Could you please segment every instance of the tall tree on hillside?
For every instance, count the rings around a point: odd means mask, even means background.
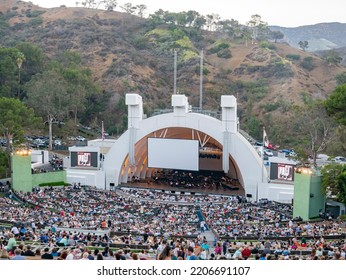
[[[137,9],[137,6],[132,5],[131,3],[126,3],[122,6],[119,7],[123,10],[125,11],[123,12],[130,14],[134,14]]]
[[[91,106],[91,104],[87,104],[88,98],[95,94],[98,95],[101,91],[97,84],[94,83],[91,70],[82,66],[82,59],[79,53],[72,51],[66,51],[58,57],[58,61],[54,63],[54,66],[59,72],[62,76],[66,82],[67,97],[69,101],[68,106],[68,113],[73,115],[74,121],[77,125],[77,121],[81,115],[85,112],[88,106]]]
[[[245,42],[245,46],[248,47],[248,43],[249,41],[252,37],[252,33],[250,29],[246,27],[242,29],[242,38],[243,38]]]
[[[343,59],[335,50],[330,50],[322,57],[329,65],[330,66],[335,65],[339,65]]]
[[[346,125],[346,84],[345,84],[338,86],[332,94],[326,99],[325,104],[328,113],[336,119],[338,123],[343,124],[341,125]]]
[[[211,31],[215,31],[217,24],[220,20],[220,16],[217,14],[209,14],[205,16],[206,20],[206,24],[207,30]]]
[[[0,96],[7,97],[14,97],[18,95],[18,71],[18,67],[22,65],[18,64],[24,60],[24,55],[18,49],[14,48],[4,48],[0,47]]]
[[[82,5],[82,6],[87,8],[98,9],[100,5],[101,5],[105,2],[108,2],[105,0],[85,0],[81,3]]]
[[[346,205],[346,165],[336,164],[331,164],[324,166],[321,171],[322,173],[322,184],[324,192],[328,195],[335,196],[336,196],[337,200],[342,203]]]
[[[227,34],[230,38],[232,40],[236,37],[240,36],[241,31],[241,27],[238,21],[232,19],[230,20],[224,20],[220,22],[221,30],[223,32]]]
[[[296,132],[302,139],[300,146],[304,148],[312,158],[313,163],[314,167],[317,167],[316,159],[318,154],[325,151],[328,145],[336,136],[336,125],[332,118],[328,116],[327,112],[323,103],[321,102],[317,102],[304,107],[295,108],[295,115],[296,117],[292,119],[292,130]]]
[[[22,66],[23,62],[25,61],[25,57],[23,53],[22,52],[18,52],[16,55],[16,64],[18,68],[18,86],[17,97],[20,98],[20,88],[21,78],[20,73]]]
[[[20,73],[20,80],[22,85],[29,81],[34,75],[43,71],[45,67],[45,64],[47,60],[42,49],[30,43],[23,42],[16,45],[16,49],[18,49],[24,55],[25,59],[22,63]],[[25,92],[22,91],[24,89],[22,86],[21,93],[20,98],[23,99],[26,97]]]
[[[284,34],[280,31],[271,31],[270,34],[269,34],[272,39],[274,39],[274,40],[276,44],[277,40],[280,40],[284,38]]]
[[[268,26],[267,22],[263,21],[260,15],[256,14],[254,15],[252,15],[250,21],[249,20],[246,24],[249,28],[251,30],[251,34],[252,44],[254,44],[254,41],[258,39],[259,37],[263,37],[263,36],[268,30]]]
[[[115,8],[116,8],[118,4],[117,0],[103,0],[102,3],[103,3],[106,10],[111,11],[115,10]]]
[[[34,114],[34,110],[30,109],[23,103],[17,99],[12,98],[8,98],[2,97],[0,100],[0,126],[1,132],[7,143],[7,152],[8,160],[10,161],[11,155],[12,150],[15,143],[19,143],[23,140],[24,132],[24,128],[30,128],[38,124],[39,120]],[[9,169],[10,167],[10,162],[9,163]]]
[[[48,125],[49,129],[49,148],[52,149],[52,126],[54,120],[60,121],[67,114],[67,110],[69,102],[67,92],[67,84],[63,77],[56,69],[52,69],[36,75],[33,78],[26,86],[28,98],[27,102],[28,106],[34,109],[37,114],[43,117],[46,121]]]
[[[143,4],[139,4],[141,5],[137,5],[136,8],[137,8],[137,12],[138,16],[141,16],[139,17],[143,18],[147,9],[147,6]]]
[[[335,81],[336,80],[338,86],[341,85],[346,84],[346,72],[342,72],[344,73],[337,74],[335,77]]]
[[[309,45],[308,41],[299,41],[298,44],[300,48],[304,51],[309,47]]]

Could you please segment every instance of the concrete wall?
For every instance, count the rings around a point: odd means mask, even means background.
[[[31,163],[31,157],[30,155],[26,156],[17,155],[13,155],[12,158],[12,175],[11,173],[12,185],[13,189],[17,191],[30,192],[32,191],[32,184]]]
[[[309,216],[310,220],[312,218],[319,217],[319,215],[320,211],[324,212],[326,198],[325,196],[322,192],[322,176],[313,176],[311,177],[310,190],[310,197],[309,212]]]
[[[320,211],[324,212],[325,206],[325,197],[322,192],[322,177],[309,174],[299,173],[295,173],[294,195],[293,212],[293,217],[301,216],[303,220],[307,220],[318,217]]]
[[[294,194],[294,185],[292,184],[276,183],[259,183],[258,188],[258,199],[265,198],[269,199],[270,200],[288,204],[292,203],[292,201]]]
[[[27,192],[31,192],[33,187],[39,185],[40,183],[57,182],[61,181],[66,182],[66,171],[48,172],[46,173],[32,174],[31,169],[31,155],[27,156],[13,155],[12,158],[12,185],[14,190],[19,191]]]
[[[37,186],[42,183],[59,182],[66,182],[66,171],[54,171],[56,172],[51,172],[35,174],[32,174],[32,187]]]
[[[104,189],[105,187],[105,172],[102,170],[85,170],[70,168],[71,169],[66,169],[66,179],[68,183],[72,184],[76,183],[80,183],[82,185],[87,185],[96,186],[97,188]]]

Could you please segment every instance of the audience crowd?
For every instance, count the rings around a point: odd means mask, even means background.
[[[65,260],[78,259],[204,259],[345,259],[346,243],[344,236],[346,232],[345,222],[335,219],[312,222],[293,221],[291,206],[268,202],[264,203],[248,202],[241,196],[193,195],[166,193],[150,190],[124,188],[113,191],[105,191],[90,187],[82,187],[75,185],[70,187],[56,187],[36,188],[30,193],[15,192],[13,197],[0,197],[0,222],[13,224],[11,228],[3,228],[0,232],[0,242],[1,258],[20,259],[36,258]],[[207,229],[212,230],[216,237],[212,245],[201,234]],[[129,249],[134,245],[143,245],[140,254]],[[41,244],[37,252],[32,250],[32,244]],[[90,250],[87,246],[102,246],[101,249]],[[122,245],[122,249],[113,250],[118,245]]]

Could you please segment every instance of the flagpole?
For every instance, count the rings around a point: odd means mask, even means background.
[[[104,139],[104,125],[102,120],[101,135],[102,140],[101,147],[102,163],[102,171],[104,171],[104,176],[105,178],[104,177],[105,191],[106,189],[106,177],[104,167],[104,153],[103,149]]]
[[[262,157],[262,171],[261,169],[262,173],[262,184],[263,182],[264,176],[263,172],[264,174],[263,170],[264,166],[264,156],[265,140],[265,134],[266,136],[265,132],[265,128],[263,125],[263,134],[262,149],[262,155],[261,153]]]

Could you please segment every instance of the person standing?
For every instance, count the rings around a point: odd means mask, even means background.
[[[188,254],[187,259],[188,260],[197,260],[197,257],[194,253],[194,248],[191,246],[189,246],[188,249],[187,256]]]
[[[16,239],[15,239],[13,234],[11,233],[9,233],[8,236],[9,238],[7,246],[7,251],[11,251],[13,248],[17,246],[17,244]]]
[[[34,234],[36,230],[36,226],[34,220],[31,224],[31,227]]]
[[[200,246],[205,250],[206,254],[206,260],[209,256],[209,253],[210,247],[207,241],[208,240],[204,240],[203,244]]]

